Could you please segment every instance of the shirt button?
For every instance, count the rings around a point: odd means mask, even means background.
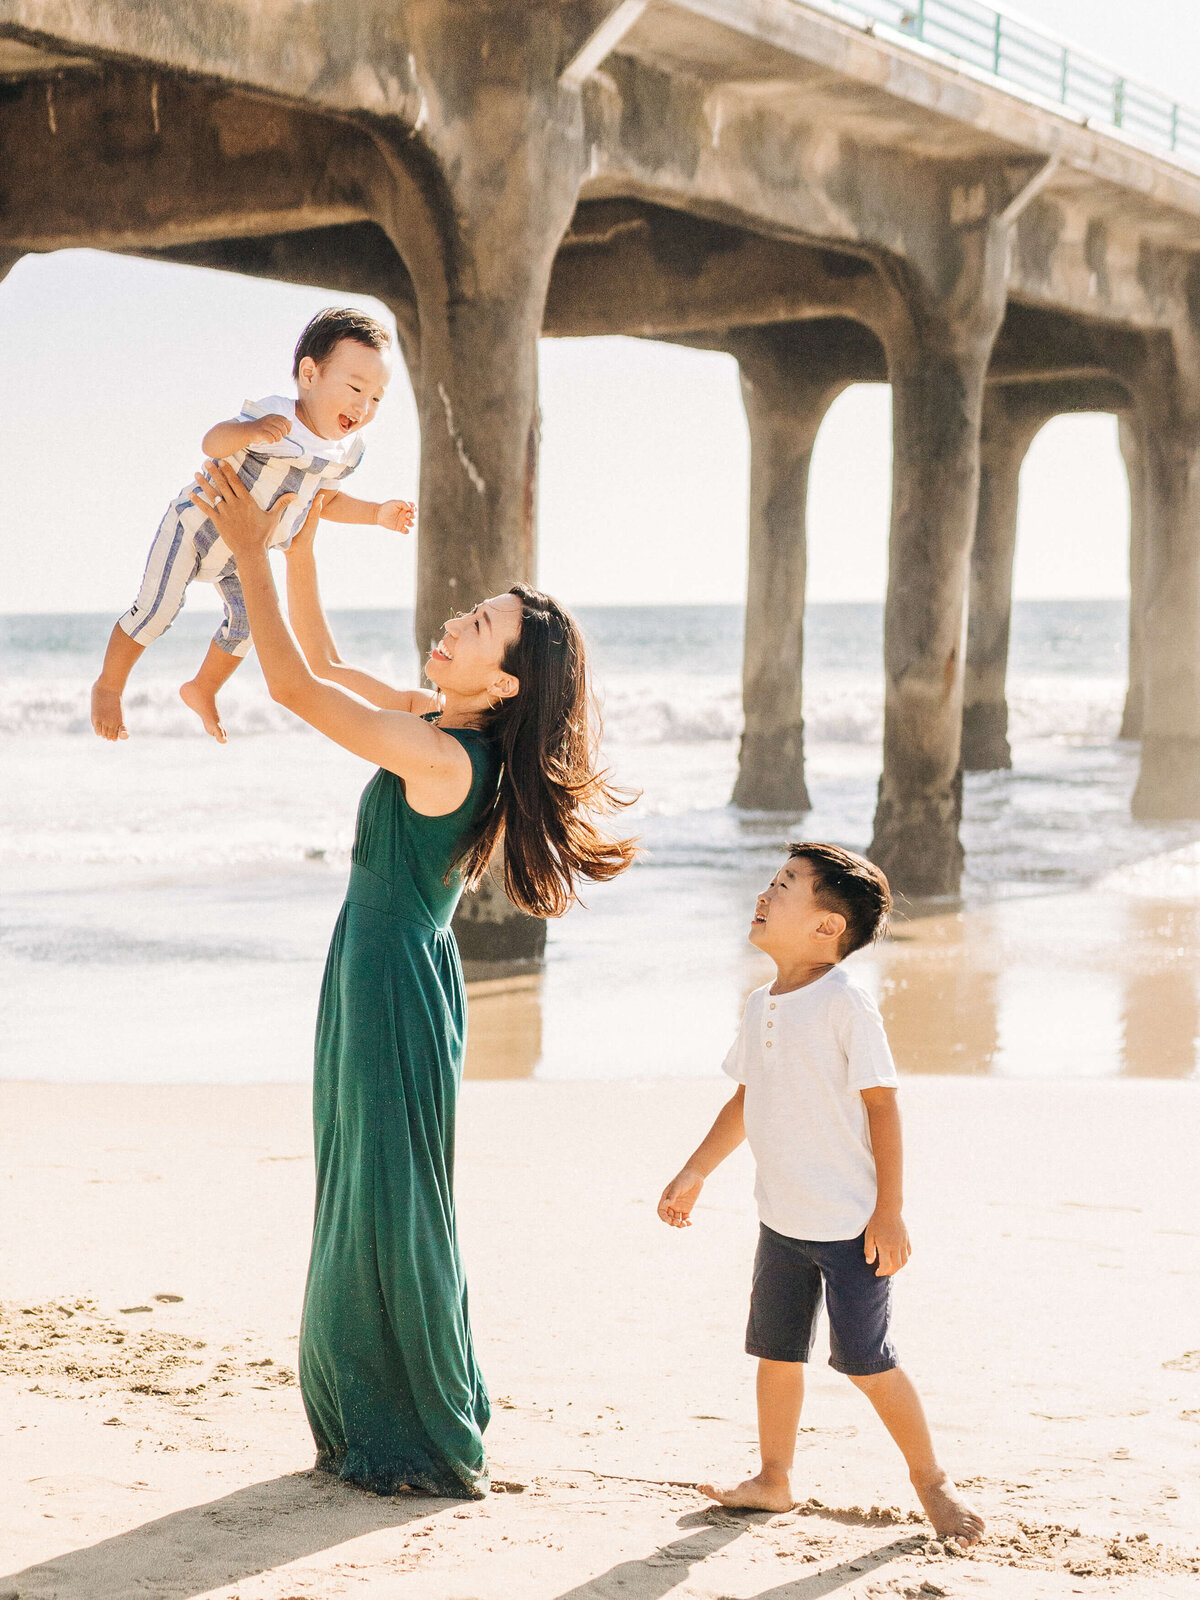
[[[766,1043],[766,1048],[772,1048],[772,1041],[767,1040]]]
[[[773,1001],[770,1005],[769,1009],[773,1011],[777,1007]]]
[[[766,1025],[768,1029],[769,1028],[773,1028],[773,1021],[768,1021]]]

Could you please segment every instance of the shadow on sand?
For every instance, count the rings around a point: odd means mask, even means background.
[[[697,1512],[680,1519],[679,1527],[693,1529],[686,1537],[661,1547],[648,1556],[620,1563],[599,1576],[558,1596],[556,1600],[607,1600],[623,1591],[637,1594],[639,1600],[660,1600],[683,1582],[689,1570],[739,1539],[754,1522],[766,1522],[770,1517],[736,1514],[728,1521],[711,1524],[706,1513]],[[801,1576],[755,1595],[750,1600],[818,1600],[912,1552],[911,1536],[872,1549],[830,1568]]]
[[[251,1485],[215,1501],[182,1509],[90,1546],[77,1549],[0,1578],[0,1600],[127,1600],[134,1594],[154,1595],[155,1600],[186,1600],[376,1531],[405,1525],[462,1502],[421,1497],[381,1498],[311,1470]]]
[[[618,1564],[599,1576],[560,1595],[556,1600],[606,1600],[623,1589],[638,1596],[638,1600],[660,1600],[684,1580],[687,1571],[730,1544],[749,1530],[749,1518],[713,1524],[703,1511],[681,1517],[678,1526],[692,1530],[683,1538],[660,1547],[649,1555]]]

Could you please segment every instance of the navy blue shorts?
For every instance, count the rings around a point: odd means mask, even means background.
[[[890,1330],[893,1279],[875,1276],[875,1266],[865,1263],[863,1234],[854,1240],[806,1241],[783,1236],[760,1223],[745,1349],[748,1354],[763,1359],[786,1362],[807,1362],[811,1355],[824,1294],[830,1325],[831,1367],[850,1376],[874,1375],[899,1365]]]

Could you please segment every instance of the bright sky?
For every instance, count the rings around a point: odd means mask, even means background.
[[[168,501],[191,476],[205,428],[238,410],[243,399],[288,390],[291,349],[306,318],[332,300],[328,292],[82,252],[23,259],[0,287],[0,348],[5,353],[0,422],[10,465],[0,480],[0,611],[122,611],[136,589],[148,545]],[[744,593],[748,448],[735,365],[727,358],[629,339],[542,342],[541,583],[570,603],[739,601]],[[1126,591],[1128,498],[1113,418],[1058,418],[1036,440],[1025,467],[1016,582],[1021,597],[1114,596]],[[890,455],[887,387],[861,386],[846,393],[832,410],[816,447],[810,502],[810,597],[817,600],[881,598],[885,584]],[[1029,0],[1037,21],[1164,90],[1200,103],[1200,25],[1186,0]],[[321,536],[327,600],[337,606],[406,605],[413,597],[413,545],[378,530],[327,527]],[[416,494],[418,443],[412,395],[402,368],[367,438],[367,455],[349,488],[369,499]]]

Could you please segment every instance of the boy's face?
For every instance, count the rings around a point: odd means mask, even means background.
[[[334,439],[346,437],[371,422],[391,378],[391,359],[388,351],[379,351],[351,339],[342,339],[321,366],[308,356],[301,361],[297,380],[299,397],[305,413],[306,423],[320,438]]]
[[[778,962],[792,963],[808,959],[817,964],[837,962],[840,941],[846,927],[844,915],[819,905],[814,895],[814,868],[811,862],[803,858],[789,858],[758,897],[749,933],[750,942]]]

